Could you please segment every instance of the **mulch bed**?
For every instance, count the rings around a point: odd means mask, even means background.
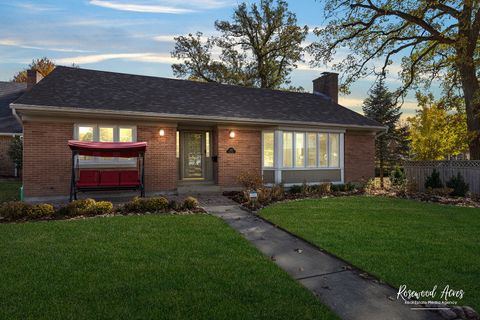
[[[255,212],[269,205],[280,202],[293,201],[305,199],[316,199],[328,197],[344,197],[348,196],[361,195],[365,194],[364,191],[358,190],[352,191],[344,191],[346,192],[339,191],[331,192],[327,194],[306,194],[296,193],[294,194],[286,192],[283,200],[279,201],[273,201],[269,203],[261,205],[259,203],[256,208],[253,208],[246,202],[242,191],[233,191],[223,192],[223,195],[236,202],[240,204],[244,208],[251,212]]]
[[[287,192],[283,201],[332,197],[341,197],[367,194],[371,196],[380,196],[393,197],[425,202],[436,203],[446,205],[451,205],[465,207],[480,208],[480,197],[455,197],[443,196],[426,193],[422,193],[418,192],[414,193],[399,192],[390,190],[371,190],[367,192],[360,190],[354,190],[356,191],[342,192],[332,192],[324,195],[316,194],[309,195],[299,194],[292,194]],[[252,208],[248,206],[244,199],[243,192],[239,191],[230,191],[228,192],[224,192],[223,195],[240,204],[245,208],[252,212]],[[254,211],[261,209],[261,208],[277,202],[275,201],[261,206],[253,210]]]
[[[425,202],[436,203],[446,205],[451,205],[463,207],[467,207],[480,208],[480,197],[454,197],[437,195],[429,193],[421,192],[399,192],[391,190],[375,190],[367,192],[369,195],[376,196],[396,197],[401,198],[418,201]]]

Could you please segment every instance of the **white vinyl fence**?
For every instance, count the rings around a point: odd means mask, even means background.
[[[456,176],[458,172],[462,175],[465,180],[469,185],[469,191],[476,194],[480,194],[480,160],[451,160],[449,161],[407,161],[404,163],[404,167],[407,179],[418,186],[419,191],[424,191],[425,189],[424,185],[426,177],[430,176],[434,168],[440,173],[440,177],[444,186],[452,176]]]

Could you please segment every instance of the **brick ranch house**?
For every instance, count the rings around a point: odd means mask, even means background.
[[[147,195],[185,190],[195,191],[204,188],[219,190],[238,188],[237,176],[246,171],[261,174],[266,184],[283,183],[286,187],[293,184],[331,182],[336,183],[363,182],[374,176],[374,140],[385,129],[376,122],[338,104],[338,75],[333,73],[325,73],[313,82],[313,94],[249,88],[237,86],[107,72],[65,67],[59,67],[10,105],[13,113],[22,121],[24,138],[23,182],[25,199],[30,201],[69,197],[72,157],[67,140],[110,142],[146,142],[148,146],[145,155],[145,187]],[[128,169],[136,165],[135,161],[126,159],[79,156],[78,162],[81,169],[110,170]]]
[[[17,136],[22,136],[22,127],[18,120],[13,115],[9,105],[23,94],[27,88],[27,84],[22,83],[4,82],[0,82],[0,177],[11,177],[18,176],[20,173],[11,159],[8,153],[13,140]]]

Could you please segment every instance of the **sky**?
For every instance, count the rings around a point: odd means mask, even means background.
[[[31,0],[0,0],[0,81],[10,81],[15,73],[27,67],[34,58],[48,57],[59,65],[70,65],[74,63],[82,68],[165,77],[174,77],[170,64],[177,62],[169,55],[174,46],[173,37],[201,31],[207,36],[216,33],[213,24],[215,20],[230,20],[234,8],[244,1],[230,0],[50,0],[45,1]],[[299,25],[306,25],[312,28],[325,24],[321,2],[313,0],[289,0],[289,9],[297,15]],[[375,80],[368,77],[354,84],[349,95],[340,95],[339,103],[360,113],[362,104]],[[292,74],[292,86],[301,86],[311,92],[312,80],[325,71],[329,71],[328,66],[312,69],[308,63],[310,57],[306,56],[305,60]],[[397,88],[400,83],[397,73],[400,67],[398,60],[392,65],[386,84],[392,90]],[[416,102],[411,93],[407,98],[402,108],[405,117],[415,114]],[[317,41],[316,37],[311,33],[307,36],[306,43]],[[341,59],[343,54],[339,53],[334,59]],[[255,0],[246,0],[249,4]]]

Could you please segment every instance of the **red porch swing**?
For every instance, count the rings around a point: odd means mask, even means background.
[[[139,190],[141,198],[145,196],[144,181],[144,168],[145,154],[147,142],[128,143],[124,142],[118,143],[96,142],[89,142],[69,140],[68,145],[72,151],[72,166],[71,177],[70,200],[77,199],[77,191],[84,191],[123,190]],[[111,170],[81,169],[79,165],[79,156],[111,157],[126,158],[137,158],[137,163],[136,170]]]

